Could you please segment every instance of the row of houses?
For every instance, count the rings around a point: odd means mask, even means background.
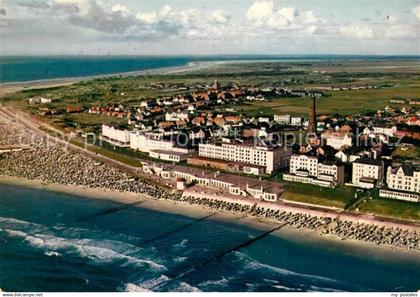
[[[420,202],[420,170],[406,165],[394,166],[388,166],[385,175],[385,164],[383,160],[364,157],[358,158],[351,163],[351,181],[346,184],[346,169],[345,164],[338,162],[321,162],[317,156],[311,156],[294,154],[290,159],[290,172],[283,175],[283,180],[304,183],[325,187],[333,187],[344,184],[350,186],[366,189],[380,188],[379,195],[383,197],[410,201],[415,202]]]
[[[274,202],[279,200],[281,195],[284,191],[283,187],[278,183],[247,177],[224,173],[210,171],[178,165],[160,164],[153,162],[143,162],[143,172],[159,176],[165,179],[175,178],[181,185],[177,185],[178,189],[182,190],[185,188],[182,184],[184,182],[188,184],[199,184],[199,185],[221,189],[233,195],[247,197],[251,197],[262,200]]]

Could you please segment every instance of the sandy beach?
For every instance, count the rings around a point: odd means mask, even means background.
[[[50,88],[70,85],[83,80],[89,80],[98,78],[122,76],[147,75],[164,75],[181,73],[186,72],[208,68],[216,64],[225,63],[223,62],[192,62],[183,66],[167,67],[153,69],[134,71],[117,73],[98,75],[92,76],[74,77],[54,79],[50,79],[33,81],[29,81],[5,83],[0,83],[0,97],[24,90],[35,89]]]
[[[11,177],[0,176],[0,184],[16,186],[45,191],[56,192],[89,199],[94,199],[107,200],[124,204],[129,204],[142,201],[141,205],[135,206],[161,212],[176,214],[194,218],[201,218],[211,214],[215,214],[209,219],[239,225],[244,225],[258,230],[265,231],[270,229],[279,224],[278,221],[257,217],[249,216],[245,216],[241,214],[211,209],[207,207],[162,199],[157,199],[145,194],[126,193],[117,191],[87,188],[87,187],[46,183],[40,181]],[[411,261],[414,259],[420,259],[420,250],[408,250],[404,248],[388,245],[376,245],[372,243],[352,239],[342,240],[338,237],[332,234],[322,235],[318,231],[303,229],[297,229],[287,225],[272,234],[276,236],[295,243],[308,244],[333,250],[340,249],[345,249],[350,253],[362,257],[368,256],[386,259],[390,258],[394,261]]]

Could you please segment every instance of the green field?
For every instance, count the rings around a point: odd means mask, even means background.
[[[380,216],[401,218],[420,221],[420,203],[415,203],[403,201],[387,199],[379,198],[375,199],[368,200],[365,202],[363,202],[358,205],[359,211],[366,213],[380,215]]]
[[[413,145],[414,146],[401,147],[397,147],[393,153],[392,154],[393,160],[398,161],[403,161],[409,159],[420,159],[420,147]]]
[[[417,84],[408,84],[403,87],[389,87],[381,89],[356,90],[340,91],[335,91],[327,92],[326,95],[318,99],[317,104],[317,113],[320,114],[332,115],[337,113],[342,115],[358,113],[365,110],[375,110],[382,109],[387,106],[396,107],[403,107],[400,105],[388,102],[395,97],[400,97],[408,99],[420,98],[420,79]],[[299,97],[295,98],[279,98],[266,102],[255,102],[243,104],[236,107],[237,111],[249,115],[263,115],[282,114],[303,115],[307,113],[308,107],[308,97]]]
[[[416,62],[395,61],[383,62],[294,62],[273,62],[245,63],[247,62],[218,64],[201,70],[168,75],[121,76],[89,80],[66,86],[32,90],[26,90],[4,97],[1,101],[20,101],[38,95],[48,97],[57,100],[46,107],[58,109],[70,105],[78,105],[86,107],[96,104],[122,104],[126,106],[138,106],[143,99],[182,94],[188,94],[198,91],[216,79],[223,85],[228,83],[232,86],[269,86],[281,88],[310,88],[316,86],[342,85],[342,86],[371,84],[385,87],[377,89],[338,91],[326,92],[326,96],[321,97],[318,101],[318,114],[351,114],[367,110],[383,109],[386,105],[390,105],[389,100],[395,97],[399,97],[407,99],[420,98],[420,63]],[[254,102],[234,106],[238,112],[250,115],[285,113],[302,115],[307,113],[307,98],[288,98],[275,98],[268,102]],[[35,112],[38,107],[30,106],[25,102],[13,103],[18,108]],[[81,123],[91,123],[92,121],[80,118]]]
[[[352,188],[334,188],[336,189],[319,187],[311,185],[299,183],[283,182],[286,192],[282,194],[281,198],[283,199],[300,202],[339,208],[344,208],[350,204],[355,201],[354,195],[356,190]]]

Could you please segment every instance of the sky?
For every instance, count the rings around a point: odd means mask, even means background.
[[[212,55],[241,54],[283,55],[334,54],[411,55],[420,55],[420,0],[234,0],[0,0],[0,55],[101,55],[109,53],[113,55]]]

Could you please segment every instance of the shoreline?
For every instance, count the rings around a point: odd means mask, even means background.
[[[218,64],[225,63],[225,61],[198,61],[196,62],[190,62],[184,65],[178,66],[156,68],[140,70],[93,75],[73,77],[53,78],[27,81],[5,82],[0,83],[0,98],[7,95],[24,90],[59,87],[73,84],[82,81],[103,78],[110,78],[120,76],[125,77],[139,75],[166,75],[192,71],[204,69]]]
[[[6,185],[62,194],[88,199],[105,200],[125,204],[142,201],[141,205],[133,206],[160,212],[180,215],[192,218],[200,218],[214,213],[210,220],[247,227],[264,232],[280,222],[271,219],[260,217],[243,215],[243,214],[212,209],[204,206],[163,199],[154,198],[146,194],[141,194],[103,189],[91,188],[75,185],[67,185],[43,182],[38,180],[32,180],[15,177],[0,176],[0,185]],[[353,255],[375,257],[380,257],[394,261],[412,261],[414,257],[420,259],[420,251],[391,245],[377,245],[372,243],[354,239],[341,240],[338,236],[331,234],[320,234],[319,231],[293,227],[288,224],[272,234],[277,237],[299,244],[313,244],[318,247],[336,250],[337,249],[344,249]]]

